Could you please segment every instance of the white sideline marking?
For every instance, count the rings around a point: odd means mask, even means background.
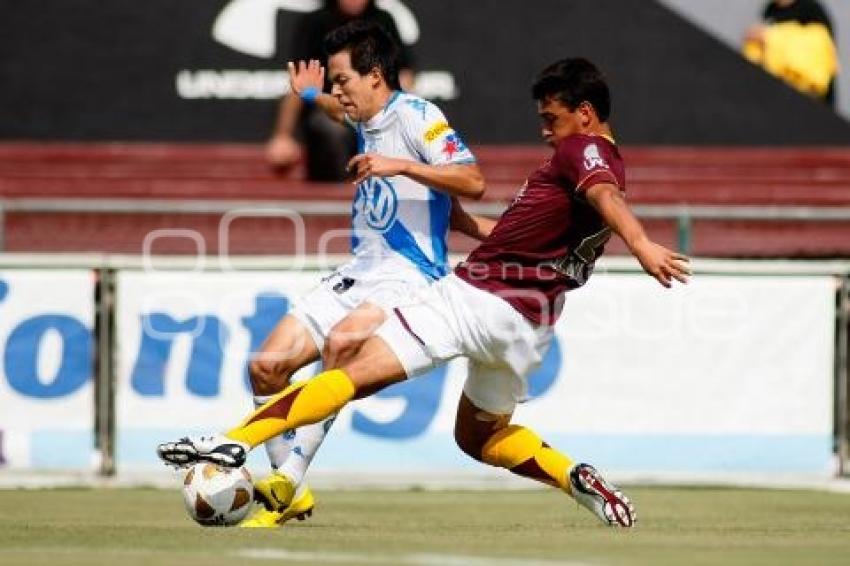
[[[360,563],[423,566],[514,566],[518,564],[525,566],[588,566],[587,562],[563,561],[520,558],[500,558],[476,556],[436,554],[404,554],[393,556],[385,556],[363,553],[296,551],[282,549],[269,549],[244,549],[233,553],[238,557],[254,559],[277,560],[319,561],[327,563]]]

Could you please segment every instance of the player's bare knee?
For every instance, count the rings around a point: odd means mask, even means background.
[[[326,364],[332,367],[340,367],[353,359],[363,342],[363,340],[346,332],[338,332],[332,331],[327,338],[323,353],[323,358]]]
[[[254,359],[249,362],[249,374],[253,392],[258,395],[270,395],[278,392],[285,388],[288,383],[288,379],[291,373],[285,364],[279,361],[259,359]]]

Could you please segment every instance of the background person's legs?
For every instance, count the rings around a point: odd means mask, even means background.
[[[310,180],[329,182],[339,182],[344,181],[347,175],[346,166],[348,162],[357,152],[356,136],[352,128],[331,120],[322,111],[312,108],[306,110],[303,118],[302,127],[306,156],[306,163],[307,175]]]

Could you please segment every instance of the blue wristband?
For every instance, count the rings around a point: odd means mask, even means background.
[[[308,104],[313,104],[321,92],[318,88],[311,86],[302,90],[300,96],[303,101]]]

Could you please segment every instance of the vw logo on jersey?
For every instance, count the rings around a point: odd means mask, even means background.
[[[357,206],[368,226],[377,231],[387,231],[395,221],[398,210],[398,199],[397,194],[391,183],[386,179],[372,177],[360,184],[358,191]]]

